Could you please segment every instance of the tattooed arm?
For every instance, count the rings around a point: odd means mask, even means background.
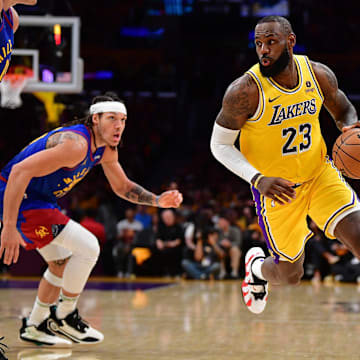
[[[239,130],[247,120],[249,118],[254,114],[258,106],[259,96],[257,87],[254,81],[250,75],[246,74],[233,82],[227,89],[223,99],[222,107],[216,119],[216,122],[223,127],[234,130]]]
[[[239,134],[239,131],[243,125],[255,112],[258,105],[259,95],[257,87],[254,81],[250,75],[246,74],[231,83],[226,92],[222,104],[222,108],[217,116],[210,142],[210,148],[215,158],[231,171],[248,182],[253,184],[257,177],[261,175],[259,171],[252,166],[246,159],[241,152],[235,148],[234,143]]]
[[[248,119],[254,115],[258,106],[259,98],[258,88],[250,75],[245,74],[230,85],[225,94],[223,101],[221,110],[217,117],[213,130],[210,143],[211,150],[215,158],[231,171],[258,189],[264,195],[281,204],[288,202],[295,197],[295,191],[291,188],[294,184],[284,179],[276,177],[266,177],[248,161],[244,155],[234,147],[234,143],[239,135],[239,131]]]
[[[324,96],[324,105],[335,121],[337,127],[341,130],[345,127],[356,125],[358,125],[358,117],[354,107],[346,96],[338,87],[337,79],[334,73],[326,66],[320,63],[312,62],[312,66]]]
[[[44,176],[52,173],[63,167],[75,167],[86,155],[88,146],[86,141],[75,141],[67,138],[51,147],[36,153],[28,157],[14,165],[11,170],[4,195],[3,214],[3,227],[1,236],[0,259],[4,252],[4,262],[9,265],[13,262],[17,262],[19,254],[19,245],[26,245],[16,227],[20,204],[24,197],[25,191],[32,178]]]
[[[115,194],[124,199],[134,203],[139,204],[161,207],[166,208],[172,207],[176,208],[179,207],[182,201],[182,195],[178,190],[167,191],[159,195],[158,196],[132,181],[127,177],[118,160],[117,151],[112,151],[108,148],[106,148],[101,164],[103,168],[105,175],[109,182],[111,187]]]
[[[48,149],[52,148],[69,140],[73,141],[74,143],[78,143],[86,146],[87,148],[87,143],[84,137],[78,134],[71,131],[63,131],[55,133],[48,138],[46,145],[46,149]]]

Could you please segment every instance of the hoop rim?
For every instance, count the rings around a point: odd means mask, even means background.
[[[26,66],[22,65],[14,65],[10,67],[8,71],[4,76],[2,80],[8,81],[12,81],[13,82],[19,80],[25,80],[32,77],[34,73],[32,69]],[[16,69],[20,69],[24,72],[16,72]]]

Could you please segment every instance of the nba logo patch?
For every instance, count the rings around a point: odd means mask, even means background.
[[[307,88],[311,87],[311,82],[310,81],[306,81],[306,87],[309,87]]]

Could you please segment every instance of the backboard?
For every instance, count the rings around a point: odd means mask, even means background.
[[[80,56],[80,17],[34,16],[30,16],[24,15],[20,17],[20,25],[15,35],[15,42],[13,54],[11,60],[10,67],[16,65],[23,65],[32,68],[34,75],[24,88],[23,92],[45,92],[68,93],[78,93],[82,91],[83,87],[83,62]]]

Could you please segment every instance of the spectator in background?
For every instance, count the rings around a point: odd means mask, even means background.
[[[230,278],[237,279],[239,276],[239,270],[241,254],[242,238],[242,234],[240,229],[236,226],[230,224],[230,210],[223,210],[219,215],[217,226],[219,230],[219,244],[224,251],[225,255],[222,259],[221,264],[221,270],[219,276],[220,280],[227,276],[227,270],[226,272],[227,265],[226,261],[230,259],[230,265],[231,271]]]
[[[128,261],[128,257],[130,253],[135,235],[143,229],[143,225],[139,221],[135,220],[135,209],[131,207],[126,209],[125,214],[125,219],[118,222],[117,227],[117,241],[113,249],[113,253],[115,266],[118,277],[122,277],[125,273],[127,276]]]
[[[105,229],[104,225],[96,220],[96,210],[91,208],[89,208],[84,211],[84,216],[80,222],[81,225],[92,233],[96,236],[99,242],[100,247],[102,248],[106,242],[106,238]]]
[[[147,213],[148,206],[138,205],[136,209],[137,209],[135,216],[135,220],[140,222],[142,224],[143,228],[143,229],[150,228],[152,223],[152,219],[151,215]]]
[[[225,253],[218,244],[218,232],[213,228],[208,228],[201,231],[197,231],[196,236],[197,236],[195,249],[189,248],[187,245],[184,252],[184,257],[182,261],[182,266],[186,272],[191,278],[204,280],[212,277],[216,277],[220,270],[220,261],[225,255]]]
[[[116,243],[117,235],[117,222],[116,212],[114,204],[116,200],[111,192],[111,190],[106,183],[99,195],[98,219],[104,226],[105,230],[106,240],[101,254],[102,258],[104,273],[107,275],[113,276],[116,275],[116,270],[114,262],[113,254],[113,248]]]
[[[314,282],[319,282],[331,273],[331,266],[339,261],[341,259],[333,251],[331,247],[333,241],[326,237],[325,235],[317,226],[311,219],[309,222],[309,227],[314,234],[308,241],[307,247],[307,251],[309,254],[309,260],[305,264],[305,270],[312,266],[312,273],[313,271],[312,280]]]
[[[117,238],[121,238],[125,236],[129,236],[130,232],[126,231],[128,230],[132,230],[134,236],[134,233],[142,230],[143,226],[141,222],[135,219],[135,212],[134,208],[127,208],[125,212],[125,218],[117,223]]]
[[[185,229],[185,233],[184,234],[186,247],[191,250],[195,250],[196,242],[196,233],[201,230],[214,227],[214,222],[213,224],[212,218],[213,214],[212,209],[207,207],[200,210],[199,214],[198,214],[193,222],[189,222]]]
[[[160,216],[161,220],[158,231],[156,235],[156,243],[157,257],[161,273],[167,276],[178,276],[181,272],[181,262],[184,239],[184,234],[181,225],[176,223],[176,216],[174,211],[167,209],[162,211]]]

